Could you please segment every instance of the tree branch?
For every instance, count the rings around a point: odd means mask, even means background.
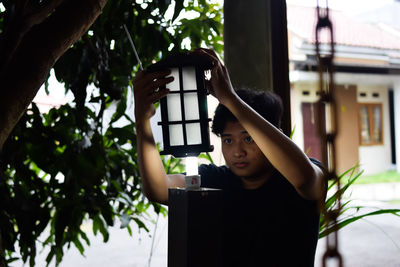
[[[31,7],[27,9],[24,15],[24,19],[26,26],[30,28],[35,25],[42,23],[54,10],[56,8],[66,0],[48,0],[39,5],[39,8],[35,7]]]
[[[5,253],[2,242],[2,238],[1,229],[0,231],[0,267],[6,267],[5,262]]]
[[[34,26],[29,30],[21,40],[19,45],[6,68],[0,72],[1,87],[0,112],[0,149],[13,128],[33,99],[40,87],[46,79],[51,68],[59,57],[86,32],[100,14],[107,0],[65,0],[56,8],[54,12],[41,23]],[[53,4],[58,3],[59,0],[55,0]]]
[[[1,60],[0,67],[0,73],[8,65],[15,52],[18,48],[22,39],[23,39],[25,35],[33,26],[41,23],[50,15],[53,10],[61,4],[65,0],[50,0],[45,2],[41,5],[39,7],[33,6],[29,0],[24,0],[17,3],[16,8],[15,15],[12,15],[11,21],[9,26],[3,34],[0,47],[1,48],[0,55]]]

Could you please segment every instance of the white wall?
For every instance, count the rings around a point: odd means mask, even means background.
[[[387,86],[377,86],[359,85],[357,88],[357,92],[358,96],[357,101],[360,103],[382,103],[383,113],[383,145],[363,146],[359,146],[359,152],[360,168],[364,170],[364,175],[373,174],[386,171],[391,167],[391,150],[390,127],[389,107],[388,90]],[[360,97],[359,92],[363,92],[368,95],[365,97]],[[379,97],[372,97],[372,93],[379,93]]]
[[[391,151],[390,128],[388,88],[394,81],[398,81],[400,77],[395,77],[392,75],[375,75],[338,73],[335,76],[337,84],[356,84],[357,88],[357,95],[361,92],[367,92],[367,98],[362,98],[358,97],[358,102],[371,103],[382,103],[383,111],[383,124],[384,144],[377,146],[359,146],[359,158],[361,166],[365,174],[372,174],[382,172],[391,168]],[[318,77],[317,73],[294,71],[289,75],[292,84],[291,95],[291,103],[292,127],[296,127],[293,139],[300,148],[304,149],[303,123],[302,119],[301,106],[301,102],[315,102],[319,100],[316,94],[318,89],[317,85]],[[396,141],[398,140],[397,158],[400,163],[400,131],[397,131]],[[394,106],[400,106],[400,82],[398,82],[397,94],[399,104]],[[372,92],[379,92],[380,96],[378,98],[372,97]],[[306,96],[301,93],[306,90],[311,93]],[[398,116],[398,126],[400,123],[400,116]],[[400,164],[397,165],[399,173],[400,171]],[[400,114],[400,111],[395,113]]]

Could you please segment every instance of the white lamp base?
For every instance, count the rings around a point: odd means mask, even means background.
[[[201,182],[201,176],[199,175],[191,175],[189,176],[185,176],[185,181],[186,185],[185,189],[188,190],[195,190],[200,188]]]

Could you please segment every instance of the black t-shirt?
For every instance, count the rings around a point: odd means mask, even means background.
[[[319,214],[317,201],[311,201],[303,199],[289,182],[276,170],[272,176],[263,186],[254,190],[247,190],[242,187],[242,181],[226,166],[218,167],[214,165],[200,165],[199,172],[201,179],[201,186],[205,187],[223,189],[223,257],[224,267],[242,266],[295,267],[314,267],[314,258],[319,229]]]

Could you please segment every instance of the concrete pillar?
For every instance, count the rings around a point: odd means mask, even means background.
[[[236,88],[245,87],[258,90],[273,90],[272,77],[272,72],[271,43],[270,28],[271,26],[269,13],[270,1],[260,0],[255,0],[251,1],[243,0],[224,0],[224,40],[225,48],[224,53],[226,65],[231,75],[231,81]]]
[[[235,88],[245,88],[264,91],[268,90],[272,90],[282,98],[284,104],[285,110],[282,121],[282,129],[286,134],[290,134],[290,92],[288,58],[286,7],[285,0],[224,0],[224,60],[230,74],[231,80]]]

